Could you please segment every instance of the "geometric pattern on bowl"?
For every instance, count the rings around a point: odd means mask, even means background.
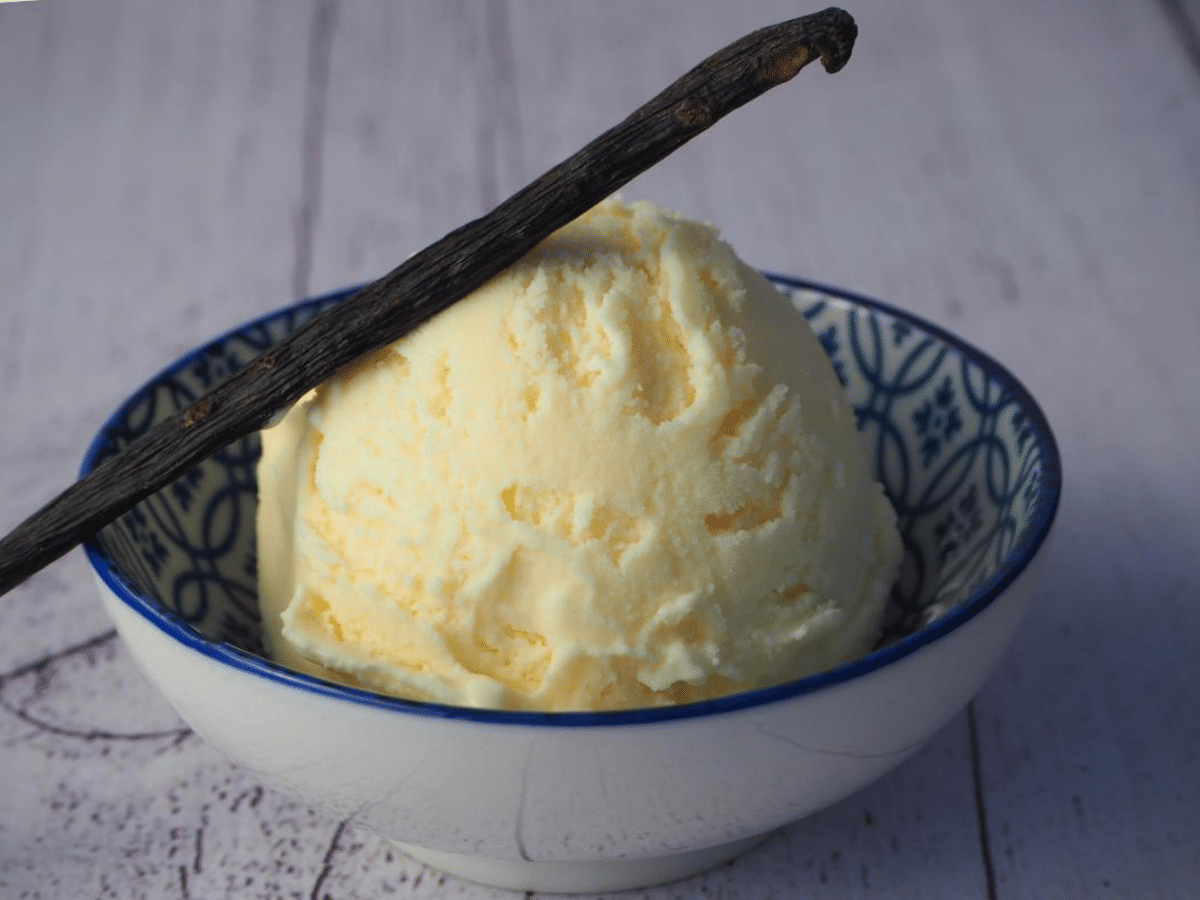
[[[804,281],[770,275],[812,325],[849,394],[877,473],[897,511],[904,545],[901,575],[889,601],[881,647],[933,629],[965,605],[985,603],[1021,570],[1045,537],[1057,506],[1061,477],[1057,448],[1044,417],[1028,393],[1003,368],[953,336],[906,313],[871,300]],[[98,534],[88,551],[111,560],[111,572],[136,593],[163,607],[171,619],[208,640],[261,656],[254,534],[259,439],[254,434],[231,445],[142,502]],[[354,293],[348,290],[291,306],[222,336],[163,371],[112,415],[85,456],[83,470],[88,471],[327,308]]]
[[[1058,498],[1058,458],[1041,414],[989,360],[960,353],[944,333],[904,315],[843,296],[785,281],[778,285],[809,320],[848,393],[870,453],[873,467],[897,513],[905,550],[901,573],[890,604],[882,643],[892,642],[938,620],[999,576],[1006,560],[1031,553],[1049,511],[1037,503]],[[1054,490],[1045,490],[1047,449],[1053,454]]]
[[[97,534],[95,544],[113,562],[112,571],[135,592],[161,604],[177,620],[209,640],[231,644],[256,655],[263,655],[256,581],[256,548],[254,533],[257,498],[256,466],[262,449],[256,433],[239,440],[213,455],[165,488],[146,498]],[[351,292],[342,292],[292,306],[224,335],[170,366],[129,399],[107,422],[84,457],[83,471],[90,470],[131,444],[159,422],[191,404],[211,388]]]

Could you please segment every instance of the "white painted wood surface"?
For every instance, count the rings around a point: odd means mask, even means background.
[[[911,0],[846,0],[863,29],[853,62],[835,78],[812,69],[718,125],[625,190],[716,223],[750,262],[881,296],[949,327],[1006,362],[1043,402],[1066,457],[1065,496],[1039,599],[1010,656],[973,705],[916,758],[858,795],[781,833],[757,851],[715,872],[634,897],[930,899],[1192,898],[1200,872],[1200,229],[1200,34],[1194,0]],[[42,0],[0,7],[0,527],[6,530],[66,485],[102,416],[148,375],[206,337],[300,296],[371,278],[501,198],[616,120],[708,52],[751,29],[798,13],[788,2],[430,3],[353,0],[171,4],[140,0]],[[0,897],[507,897],[424,870],[372,837],[265,792],[194,738],[136,672],[97,603],[78,552],[0,600]]]

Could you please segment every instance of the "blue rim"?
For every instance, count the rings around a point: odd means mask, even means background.
[[[873,310],[915,326],[973,360],[1020,403],[1043,451],[1041,490],[1023,541],[1013,547],[1003,565],[959,606],[929,626],[851,662],[784,684],[699,702],[674,706],[602,712],[533,712],[490,710],[405,700],[328,682],[292,671],[226,643],[209,640],[178,619],[162,605],[126,584],[93,538],[83,544],[90,565],[104,584],[132,611],[187,648],[246,673],[316,694],[410,715],[517,726],[564,727],[605,727],[673,721],[744,710],[800,696],[874,672],[911,654],[963,625],[989,606],[1025,570],[1047,538],[1059,505],[1062,480],[1061,461],[1056,441],[1041,408],[1023,386],[996,360],[949,332],[910,313],[874,299],[811,281],[765,272],[771,280],[790,289],[811,290]],[[112,430],[135,399],[163,376],[183,368],[205,351],[208,343],[183,356],[140,388],[107,419],[83,456],[80,477],[91,471]],[[355,287],[326,294],[273,312],[239,326],[208,344],[224,342],[239,332],[270,320],[289,309],[297,309],[347,298],[359,289]]]

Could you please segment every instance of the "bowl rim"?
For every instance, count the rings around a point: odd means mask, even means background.
[[[765,271],[767,279],[788,290],[811,291],[859,306],[904,322],[938,340],[980,366],[989,377],[1002,385],[1020,406],[1043,453],[1041,484],[1025,539],[1012,546],[1003,564],[961,604],[926,627],[837,667],[777,685],[686,704],[607,711],[522,711],[467,707],[405,699],[339,684],[298,672],[227,643],[206,638],[163,605],[131,587],[92,536],[82,544],[95,576],[123,605],[181,646],[249,675],[329,699],[340,700],[401,714],[501,725],[569,728],[606,727],[676,721],[751,709],[817,692],[869,675],[907,657],[960,628],[990,606],[1028,566],[1048,537],[1061,498],[1062,468],[1057,442],[1040,406],[1026,388],[998,361],[958,336],[910,312],[873,298],[814,281]],[[362,286],[352,286],[289,304],[235,327],[180,356],[127,397],[107,419],[89,445],[80,464],[80,478],[92,471],[116,424],[153,384],[186,366],[212,346],[288,313],[346,299]]]

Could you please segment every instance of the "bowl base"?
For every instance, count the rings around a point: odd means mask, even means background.
[[[553,861],[504,860],[438,851],[398,841],[392,842],[409,856],[431,867],[478,884],[517,891],[530,891],[562,894],[607,892],[644,888],[681,879],[720,865],[747,851],[763,841],[773,832],[711,847],[658,857],[610,860]]]

